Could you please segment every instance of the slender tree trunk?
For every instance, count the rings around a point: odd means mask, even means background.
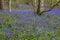
[[[3,10],[4,8],[4,0],[0,0],[0,10]]]
[[[8,1],[9,8],[9,12],[11,12],[11,0]]]
[[[37,14],[40,14],[40,12],[44,11],[44,0],[38,0],[38,3]]]
[[[37,11],[36,13],[39,14],[40,12],[40,4],[41,0],[38,0],[38,5],[37,8],[38,6]]]
[[[40,10],[41,12],[44,11],[44,0],[41,0],[40,6]]]
[[[37,10],[37,0],[35,0],[34,3],[34,9],[36,13]]]

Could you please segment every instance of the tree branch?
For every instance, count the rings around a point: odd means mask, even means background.
[[[57,3],[52,6],[49,10],[40,12],[38,15],[42,15],[43,13],[51,11],[52,9],[60,3],[60,1],[57,2]]]

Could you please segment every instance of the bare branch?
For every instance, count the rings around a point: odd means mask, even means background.
[[[51,11],[52,9],[60,3],[60,1],[57,2],[57,3],[52,6],[49,10],[40,12],[38,15],[42,15],[43,13]]]

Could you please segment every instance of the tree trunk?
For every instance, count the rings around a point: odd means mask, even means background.
[[[4,8],[4,0],[0,0],[0,10],[3,10]]]
[[[36,13],[37,9],[37,0],[35,0],[34,3],[34,10]]]
[[[60,1],[59,1],[56,3],[52,6],[51,6],[49,10],[43,11],[39,13],[39,15],[43,14],[43,13],[51,11],[52,9],[60,3]]]
[[[11,0],[9,0],[9,12],[11,12]]]
[[[41,0],[40,6],[40,10],[41,12],[44,11],[44,0]]]
[[[40,12],[40,4],[41,0],[38,0],[38,5],[37,12],[35,13],[39,14]]]
[[[38,0],[38,3],[37,14],[40,14],[40,12],[44,11],[44,0]]]

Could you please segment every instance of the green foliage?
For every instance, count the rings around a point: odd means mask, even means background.
[[[7,37],[5,36],[6,35],[7,28],[11,28],[12,31],[13,31],[14,34],[13,36],[13,38],[11,38],[12,40],[53,40],[54,39],[60,40],[59,36],[60,37],[60,28],[58,27],[58,25],[55,25],[54,29],[57,29],[58,30],[56,33],[55,31],[50,32],[50,31],[46,29],[46,30],[43,31],[43,32],[37,35],[36,35],[36,30],[38,30],[42,28],[37,25],[36,25],[34,23],[31,23],[29,22],[24,25],[23,24],[19,24],[20,27],[21,27],[21,30],[19,30],[17,28],[18,27],[18,24],[17,24],[14,26],[15,23],[15,20],[9,16],[7,15],[7,16],[2,14],[0,14],[0,18],[4,18],[5,20],[4,20],[3,24],[0,24],[0,40],[2,40],[4,38],[4,40],[10,40],[10,37]],[[30,26],[35,28],[35,30],[32,30],[32,28],[29,29],[28,27],[30,25]],[[56,15],[55,17],[52,18],[57,19]],[[49,15],[46,18],[50,18]],[[26,28],[23,27],[23,26],[26,26]],[[54,37],[58,37],[58,39]],[[49,29],[51,26],[49,26]],[[15,17],[17,17],[16,15]],[[2,31],[1,29],[3,29]],[[28,35],[30,33],[30,35]],[[32,36],[31,34],[33,34]],[[20,19],[19,19],[20,20]],[[21,21],[20,21],[21,22]],[[5,28],[6,28],[6,29]]]

